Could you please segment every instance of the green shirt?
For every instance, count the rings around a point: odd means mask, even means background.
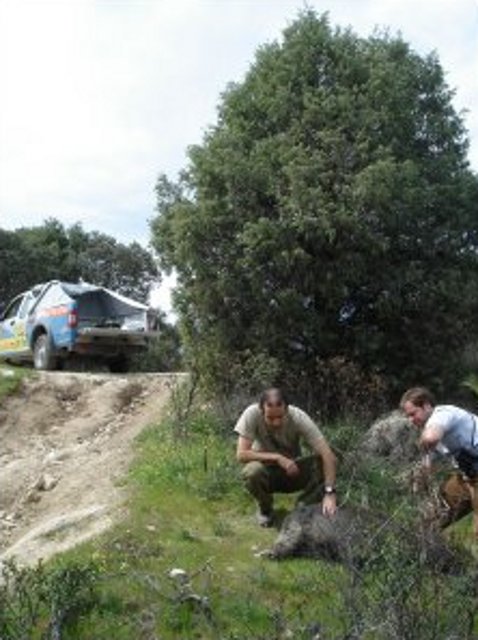
[[[318,427],[306,413],[297,407],[289,405],[280,428],[268,428],[264,420],[264,416],[258,404],[252,404],[242,413],[235,426],[234,431],[241,436],[245,437],[253,442],[252,448],[257,451],[276,452],[291,458],[301,457],[301,441],[304,441],[312,450],[316,442],[324,436]]]

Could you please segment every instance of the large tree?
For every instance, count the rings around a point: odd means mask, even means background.
[[[158,268],[151,252],[145,249],[135,241],[126,246],[110,236],[96,232],[85,232],[79,223],[67,228],[55,219],[51,219],[36,227],[24,227],[14,231],[7,231],[0,229],[0,301],[4,304],[12,297],[35,284],[53,279],[76,281],[80,278],[97,285],[104,286],[141,301],[146,301],[152,284],[157,284],[159,280]]]
[[[381,33],[364,40],[349,30],[332,29],[326,17],[307,10],[285,30],[281,41],[261,47],[243,82],[231,84],[220,99],[218,123],[207,132],[202,144],[189,149],[189,164],[175,184],[162,175],[157,186],[159,216],[152,223],[153,241],[165,268],[174,268],[178,275],[177,305],[189,349],[199,367],[224,381],[238,370],[233,365],[268,362],[279,378],[304,380],[304,391],[314,394],[325,363],[341,359],[368,373],[379,372],[395,387],[417,381],[444,386],[457,371],[453,367],[465,343],[477,335],[476,316],[478,297],[477,226],[478,179],[468,168],[466,134],[461,117],[452,107],[452,96],[436,54],[420,57],[400,38]]]

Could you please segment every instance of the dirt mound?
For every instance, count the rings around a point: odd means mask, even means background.
[[[21,562],[34,562],[41,558],[45,559],[102,531],[120,516],[124,494],[117,482],[124,476],[131,461],[133,439],[147,425],[157,421],[174,385],[184,379],[184,374],[132,374],[123,376],[102,374],[42,372],[24,382],[19,393],[5,401],[0,408],[0,560],[14,556]]]

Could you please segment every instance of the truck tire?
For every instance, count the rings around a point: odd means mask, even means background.
[[[39,335],[35,341],[33,351],[33,360],[35,369],[40,370],[55,370],[57,367],[57,358],[54,353],[49,336],[44,333]]]

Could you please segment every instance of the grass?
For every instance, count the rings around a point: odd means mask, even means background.
[[[333,620],[345,574],[340,567],[310,560],[285,561],[280,564],[255,555],[273,543],[278,531],[258,528],[254,518],[255,506],[243,491],[233,453],[233,441],[208,433],[189,433],[178,440],[171,424],[166,423],[144,432],[138,442],[138,456],[129,478],[131,490],[129,519],[96,541],[83,545],[64,555],[60,561],[86,563],[93,560],[99,571],[99,599],[96,607],[79,622],[72,637],[79,638],[162,638],[311,638],[309,630],[318,624],[337,625]],[[183,583],[170,575],[174,569],[182,569],[188,577]],[[283,509],[292,507],[292,499],[284,495],[276,506]]]
[[[257,554],[272,545],[278,531],[260,528],[255,523],[253,501],[243,492],[234,455],[234,440],[224,435],[224,428],[204,410],[188,417],[187,421],[166,420],[146,430],[137,441],[137,459],[129,474],[129,516],[122,523],[93,542],[86,543],[53,560],[47,567],[57,573],[65,567],[94,567],[96,579],[95,597],[77,610],[77,615],[65,624],[62,639],[103,640],[201,639],[206,640],[273,640],[322,638],[328,640],[343,640],[347,637],[366,640],[405,639],[435,640],[472,637],[461,632],[466,615],[474,615],[473,603],[469,603],[469,583],[460,578],[424,574],[414,558],[407,558],[396,540],[374,569],[360,574],[335,564],[309,559],[294,559],[275,562]],[[353,473],[341,478],[341,494],[360,501],[365,494],[372,505],[394,509],[403,499],[387,467],[358,465]],[[281,496],[276,505],[281,510],[291,510],[294,497]],[[45,616],[28,637],[42,639],[45,627]],[[460,621],[459,636],[450,632]]]
[[[25,367],[13,366],[9,366],[3,363],[0,363],[0,403],[3,398],[15,392],[25,377],[32,375],[32,370]]]

